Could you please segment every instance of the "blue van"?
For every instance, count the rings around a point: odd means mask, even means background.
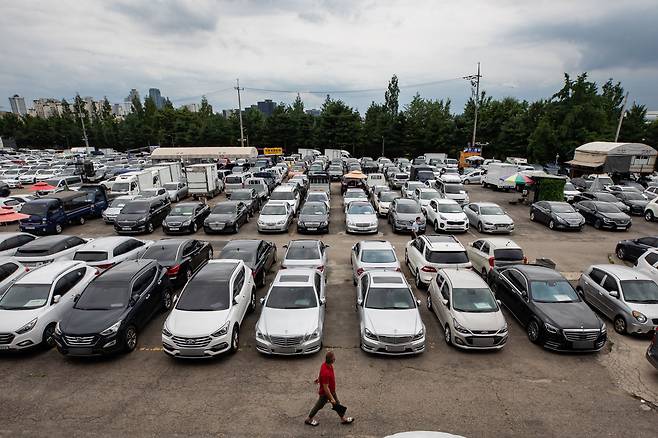
[[[30,216],[19,221],[19,230],[26,232],[45,234],[58,234],[62,232],[63,227],[73,223],[83,224],[88,217],[94,217],[102,214],[102,202],[95,203],[96,193],[90,193],[86,191],[74,191],[66,190],[27,202],[22,207],[20,212]],[[106,197],[103,205],[107,206]]]

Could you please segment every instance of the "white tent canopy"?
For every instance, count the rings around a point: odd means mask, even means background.
[[[574,159],[566,163],[576,167],[583,168],[592,170],[601,167],[604,172],[633,173],[649,173],[653,171],[655,165],[657,152],[654,148],[645,144],[639,143],[605,142],[590,142],[576,148],[574,155]]]
[[[257,148],[253,147],[185,147],[163,148],[161,147],[154,150],[151,154],[151,159],[160,160],[170,160],[181,161],[211,159],[218,159],[225,158],[234,159],[256,157],[258,154]]]

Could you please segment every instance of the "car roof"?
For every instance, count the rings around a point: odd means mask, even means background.
[[[296,187],[296,184],[295,186],[289,185],[282,185],[275,188],[274,191],[294,191]]]
[[[380,240],[364,240],[359,242],[361,249],[393,249],[393,245],[388,241]]]
[[[211,277],[212,281],[228,281],[241,263],[241,260],[229,259],[212,259],[207,262],[198,272],[194,277],[202,277],[207,276]]]
[[[277,274],[274,281],[273,280],[272,286],[279,284],[290,285],[298,284],[299,285],[314,285],[314,275],[316,271],[312,268],[294,268],[292,269],[280,270]],[[301,277],[306,277],[306,280],[301,280],[300,276]],[[284,277],[292,277],[288,279]]]
[[[295,239],[297,240],[292,240],[288,242],[288,248],[289,248],[293,246],[303,248],[316,248],[320,245],[320,241],[319,240],[309,239]]]
[[[448,198],[435,198],[431,201],[441,204],[453,204],[458,205],[458,203],[456,200]]]
[[[199,206],[204,204],[201,202],[197,202],[191,201],[189,202],[181,202],[177,203],[175,207],[184,206]]]
[[[393,201],[399,204],[402,203],[412,204],[417,205],[417,203],[415,200],[407,198],[397,198]]]
[[[521,249],[521,247],[512,240],[504,237],[490,237],[486,238],[477,239],[479,240],[487,242],[491,248],[496,249],[504,248],[508,248]]]
[[[550,268],[538,265],[524,264],[518,264],[514,265],[510,265],[509,268],[513,268],[519,271],[530,280],[565,280],[565,278],[558,272]]]
[[[29,235],[29,233],[19,232],[0,232],[0,242],[13,237],[25,235]]]
[[[497,204],[492,202],[473,202],[472,205],[475,205],[480,207],[485,206],[492,206],[501,207]]]
[[[439,271],[446,278],[452,283],[454,287],[481,287],[488,288],[487,284],[480,275],[476,274],[472,269],[458,269],[446,268]]]
[[[367,275],[369,275],[371,280],[370,285],[376,284],[376,288],[384,287],[397,288],[407,288],[409,287],[406,281],[406,279],[403,273],[395,271],[367,271]],[[399,279],[403,280],[400,282],[391,281],[391,282],[385,280],[387,279],[394,279],[392,278]],[[372,280],[376,278],[376,281]]]
[[[44,266],[29,272],[15,283],[32,284],[47,284],[52,283],[53,280],[63,272],[73,267],[78,266],[82,267],[87,265],[81,261],[65,260],[67,261],[56,261]]]
[[[100,274],[105,280],[109,277],[117,277],[121,279],[132,278],[146,267],[156,262],[151,259],[138,259],[136,260],[126,260],[119,263],[110,269],[107,270]]]
[[[81,246],[77,251],[100,250],[108,250],[112,249],[122,243],[129,241],[138,240],[128,236],[108,236],[106,237],[101,237],[94,240]]]
[[[239,239],[237,240],[232,240],[227,243],[223,248],[232,248],[234,247],[239,250],[245,250],[245,251],[257,249],[260,244],[263,240],[257,239]]]
[[[634,267],[627,266],[615,264],[601,264],[597,265],[592,265],[591,268],[596,268],[611,274],[618,278],[620,280],[651,280],[651,278],[645,274],[639,271]]]
[[[47,249],[54,245],[67,240],[68,239],[74,236],[68,235],[58,235],[44,236],[27,243],[22,248],[39,249]]]

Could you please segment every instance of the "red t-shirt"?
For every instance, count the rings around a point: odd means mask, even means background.
[[[331,393],[335,393],[336,390],[335,377],[333,366],[323,363],[321,366],[320,372],[318,380],[320,385],[318,393],[321,395],[325,395],[323,385],[327,384]]]

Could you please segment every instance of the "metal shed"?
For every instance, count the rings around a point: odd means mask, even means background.
[[[154,162],[165,161],[181,161],[189,163],[209,162],[227,158],[233,160],[241,158],[248,158],[258,156],[258,150],[254,147],[185,147],[163,148],[161,147],[154,150],[151,154],[151,158]]]
[[[653,172],[656,162],[656,156],[658,153],[654,148],[645,144],[639,143],[593,142],[589,142],[575,149],[574,159],[568,162],[577,173],[595,172],[618,173],[649,173]]]

